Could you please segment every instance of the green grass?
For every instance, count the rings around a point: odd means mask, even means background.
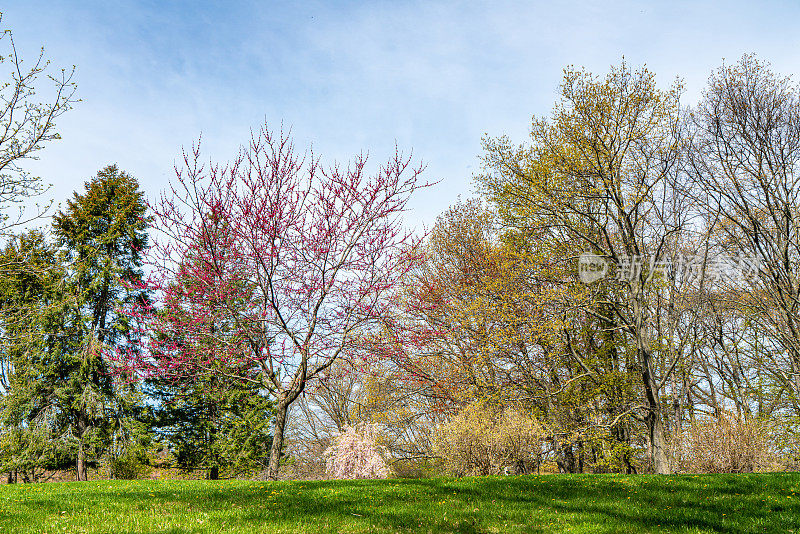
[[[790,532],[800,531],[800,474],[759,474],[751,475],[620,476],[614,475],[562,475],[414,480],[286,482],[216,481],[103,481],[83,483],[20,484],[0,487],[0,532],[75,533],[231,532],[336,533],[395,532],[436,533],[657,532],[727,533]]]

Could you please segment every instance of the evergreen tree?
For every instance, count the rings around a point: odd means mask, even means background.
[[[64,356],[67,360],[59,393],[72,433],[78,442],[77,459],[77,480],[86,480],[87,453],[93,443],[109,438],[110,432],[119,427],[125,414],[132,408],[121,401],[131,396],[119,394],[123,385],[113,378],[106,355],[109,351],[134,350],[138,346],[137,329],[132,327],[130,318],[118,312],[119,308],[136,302],[142,304],[148,300],[147,292],[140,289],[142,280],[142,252],[147,243],[147,206],[136,179],[112,165],[101,170],[86,186],[83,194],[75,193],[65,209],[54,216],[54,234],[65,255],[67,275],[65,285],[71,304],[66,327],[77,343],[75,349]]]
[[[243,279],[230,282],[236,290],[207,295],[203,315],[194,318],[194,330],[160,333],[161,344],[177,352],[201,352],[205,354],[203,366],[208,372],[189,373],[152,379],[148,384],[148,393],[155,402],[156,432],[165,438],[179,466],[185,469],[206,468],[209,479],[216,479],[222,474],[230,476],[267,469],[272,441],[273,404],[261,386],[257,371],[241,357],[233,357],[227,362],[220,361],[219,354],[228,351],[237,334],[235,324],[225,312],[233,310],[243,314],[250,304],[251,293]],[[187,257],[180,265],[161,314],[168,320],[189,320],[195,295],[202,294],[208,281],[199,281],[186,275],[205,260],[199,257]],[[207,239],[224,244],[224,237],[231,228],[212,211],[204,216]],[[231,377],[246,377],[242,381]]]
[[[63,380],[62,354],[72,352],[72,337],[67,334],[65,320],[68,307],[64,292],[64,271],[58,251],[46,242],[44,235],[36,230],[11,239],[0,255],[0,391],[0,465],[11,483],[20,475],[24,481],[36,481],[40,469],[61,467],[73,452],[61,414],[58,384]]]
[[[231,476],[265,470],[268,464],[272,440],[271,433],[273,403],[258,391],[258,386],[215,376],[183,380],[179,385],[166,383],[152,384],[151,396],[159,402],[155,410],[157,432],[167,441],[178,465],[184,469],[205,468],[209,479],[216,479],[222,475]]]

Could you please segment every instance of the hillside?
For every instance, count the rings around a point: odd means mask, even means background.
[[[800,474],[645,476],[595,475],[564,475],[412,480],[285,482],[227,481],[103,481],[83,483],[20,484],[0,487],[0,532],[141,533],[167,532],[228,533],[341,533],[394,532],[432,533],[659,532],[794,532],[800,528]]]

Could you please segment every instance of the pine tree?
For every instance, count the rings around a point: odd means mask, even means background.
[[[45,240],[45,236],[40,231],[33,231],[11,239],[0,255],[0,390],[0,465],[3,471],[8,473],[8,482],[14,482],[19,476],[26,481],[36,481],[40,469],[58,467],[71,455],[70,442],[62,438],[66,431],[60,413],[58,385],[63,376],[62,360],[60,354],[71,352],[71,337],[65,334],[66,303],[63,291],[64,272],[59,252]]]
[[[199,376],[193,379],[186,379],[177,384],[160,381],[151,381],[149,392],[152,398],[157,400],[155,429],[157,433],[167,442],[178,465],[185,469],[203,468],[207,470],[207,478],[214,480],[223,475],[234,476],[244,473],[249,474],[266,469],[269,459],[271,444],[272,402],[261,393],[257,385],[233,381],[220,376],[205,377]]]
[[[117,391],[122,386],[110,371],[107,353],[119,350],[134,350],[138,345],[138,329],[132,327],[129,317],[117,311],[120,307],[134,303],[145,303],[148,298],[146,291],[140,289],[142,280],[142,253],[147,243],[147,206],[136,179],[112,165],[101,170],[86,186],[83,195],[76,192],[65,208],[54,217],[54,234],[65,255],[67,275],[65,285],[71,304],[67,325],[76,341],[76,348],[65,356],[66,364],[63,369],[63,381],[59,392],[72,432],[78,443],[77,460],[77,480],[86,480],[87,447],[95,440],[101,439],[121,423],[122,412],[131,410],[120,403],[123,398]]]

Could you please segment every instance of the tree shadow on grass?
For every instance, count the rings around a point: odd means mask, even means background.
[[[174,505],[190,513],[205,513],[225,520],[214,531],[264,531],[301,525],[309,532],[336,532],[341,524],[354,531],[486,533],[510,531],[532,533],[551,532],[559,527],[549,524],[558,519],[563,526],[584,527],[594,532],[644,532],[700,530],[706,532],[746,532],[800,529],[800,504],[769,498],[790,487],[800,488],[800,475],[630,477],[587,475],[542,476],[376,481],[332,481],[277,483],[159,483],[137,482],[114,486],[115,490],[106,492],[101,482],[95,485],[65,484],[52,491],[25,499],[10,517],[0,519],[2,525],[36,514],[53,517],[65,510],[74,515],[105,508],[109,512],[132,513],[141,510]],[[181,525],[164,532],[198,532],[207,528]]]

